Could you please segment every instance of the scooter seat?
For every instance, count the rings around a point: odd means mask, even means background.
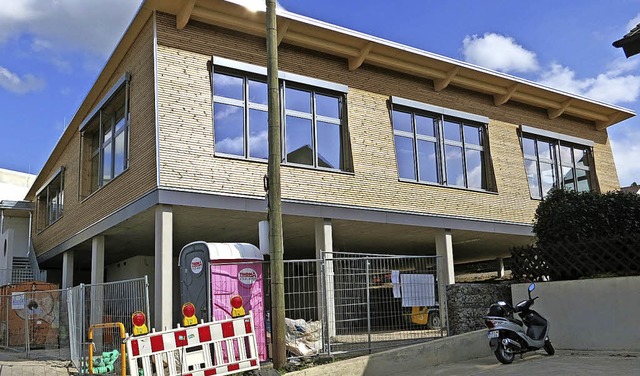
[[[520,326],[523,326],[523,322],[520,320],[513,318],[507,318],[508,320],[509,321],[516,324]]]

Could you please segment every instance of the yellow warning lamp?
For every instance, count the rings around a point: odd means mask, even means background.
[[[135,336],[143,335],[148,333],[148,329],[146,325],[146,315],[141,311],[137,311],[132,314],[133,334]]]
[[[197,318],[195,315],[195,307],[192,303],[188,302],[184,304],[183,304],[182,308],[183,318],[183,326],[185,327],[192,326],[197,324]]]
[[[230,300],[231,306],[232,306],[232,310],[231,314],[232,318],[241,317],[246,315],[243,305],[243,300],[241,296],[239,295],[233,295]]]

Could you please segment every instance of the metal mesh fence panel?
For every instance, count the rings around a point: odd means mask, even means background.
[[[437,278],[439,258],[435,257],[422,257],[342,253],[325,253],[321,260],[284,260],[286,339],[289,356],[296,357],[327,353],[335,355],[354,352],[370,352],[427,340],[446,335],[446,303],[440,308],[439,291],[444,291]],[[265,306],[270,304],[268,263],[265,263]]]

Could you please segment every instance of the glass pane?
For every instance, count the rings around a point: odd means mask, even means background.
[[[214,95],[233,99],[244,100],[244,78],[218,73],[214,73],[213,85]]]
[[[538,144],[538,148],[539,158],[543,159],[552,160],[553,153],[552,150],[552,144],[548,142],[538,140],[537,143]]]
[[[115,143],[114,168],[114,176],[118,176],[119,174],[123,172],[126,167],[126,159],[125,144],[126,132],[122,132],[116,136]]]
[[[577,180],[577,190],[580,192],[584,192],[589,191],[591,190],[590,185],[590,176],[589,171],[585,170],[578,169],[576,170]]]
[[[407,179],[416,180],[414,147],[412,139],[407,137],[395,136],[395,144],[397,157],[398,173],[400,178]]]
[[[478,127],[465,125],[463,128],[464,136],[464,140],[466,144],[469,144],[481,146],[482,145],[481,136],[481,128]]]
[[[555,185],[555,171],[552,164],[544,163],[540,162],[540,173],[541,177],[542,193],[544,197]]]
[[[318,94],[315,95],[316,105],[316,115],[331,117],[336,119],[340,118],[339,102],[339,98]]]
[[[269,112],[251,109],[249,112],[249,157],[255,158],[268,159],[268,113]]]
[[[460,128],[460,124],[447,121],[445,121],[444,124],[444,131],[445,139],[450,140],[457,141],[461,141]]]
[[[572,155],[572,148],[567,146],[561,145],[559,149],[560,149],[560,161],[562,165],[569,166],[573,166]]]
[[[466,164],[467,180],[468,188],[482,189],[486,189],[486,184],[483,161],[483,153],[482,151],[466,149]]]
[[[250,80],[248,81],[249,89],[249,102],[258,104],[262,104],[267,105],[268,103],[268,92],[266,83],[257,81]]]
[[[447,185],[465,186],[463,170],[462,148],[456,146],[446,145],[445,150],[446,167],[447,175]]]
[[[418,134],[428,136],[435,137],[434,124],[434,119],[429,117],[419,116],[421,115],[415,115],[416,130]]]
[[[588,149],[582,149],[574,148],[574,153],[576,165],[576,167],[581,168],[588,168],[590,165]]]
[[[91,135],[91,153],[94,154],[98,153],[98,152],[100,148],[100,135],[99,130],[95,130],[97,131]]]
[[[535,141],[534,140],[529,138],[523,137],[522,139],[523,147],[523,151],[524,155],[526,155],[536,157],[535,145]]]
[[[419,181],[438,183],[437,162],[436,143],[422,140],[418,140],[418,151]]]
[[[393,111],[393,128],[396,130],[409,132],[413,132],[412,122],[410,113],[403,112],[397,111]]]
[[[311,120],[288,116],[286,118],[286,126],[285,130],[286,134],[286,140],[285,149],[288,162],[309,165],[313,165],[314,155],[312,139],[312,124]]]
[[[111,139],[112,133],[111,122],[112,118],[104,118],[103,116],[103,144],[109,142]]]
[[[109,143],[104,145],[103,152],[103,175],[102,173],[103,179],[103,184],[107,183],[112,177],[112,156],[111,143]]]
[[[215,148],[216,152],[244,156],[244,120],[243,107],[227,105],[226,104],[214,103],[214,126]]]
[[[322,167],[338,169],[342,167],[341,160],[341,129],[340,125],[322,122],[317,122],[318,162],[318,166]]]
[[[574,173],[572,167],[563,166],[561,167],[563,178],[563,185],[564,189],[570,191],[574,191],[576,188],[574,184]]]
[[[307,91],[300,90],[291,88],[286,88],[285,93],[285,107],[286,109],[298,111],[311,114],[311,93]]]
[[[99,154],[95,154],[91,159],[91,171],[90,180],[91,178],[90,185],[90,191],[93,192],[97,190],[99,186]]]
[[[537,166],[537,161],[526,160],[525,164],[527,176],[531,197],[537,199],[541,199],[540,188],[540,183]]]

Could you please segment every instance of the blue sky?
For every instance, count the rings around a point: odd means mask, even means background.
[[[280,0],[280,5],[289,11],[432,52],[510,74],[557,88],[628,108],[640,113],[640,54],[627,60],[622,50],[610,45],[640,22],[640,0],[540,0],[536,1],[474,0],[439,1],[421,0]],[[25,172],[38,173],[139,6],[140,0],[5,0],[0,11],[0,167]],[[640,119],[633,118],[609,128],[620,181],[623,186],[640,180]]]

